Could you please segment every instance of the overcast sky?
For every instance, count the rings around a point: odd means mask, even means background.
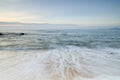
[[[14,22],[29,23],[40,23],[57,24],[74,24],[82,26],[120,26],[120,0],[0,0],[0,22]],[[0,23],[2,25],[4,24],[2,23],[2,24]]]

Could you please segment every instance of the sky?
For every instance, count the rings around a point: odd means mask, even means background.
[[[120,26],[120,0],[0,0],[0,26],[11,26],[11,24],[17,26],[21,26],[25,24],[62,24],[82,26]]]

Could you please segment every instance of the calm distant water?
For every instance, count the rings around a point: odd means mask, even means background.
[[[20,30],[16,29],[12,30],[6,29],[8,30],[0,30],[0,32],[4,34],[0,36],[0,80],[120,80],[120,30],[105,29],[83,30],[76,29],[62,30]],[[24,35],[17,35],[22,32],[26,34]]]
[[[5,31],[1,31],[5,35],[1,36],[0,37],[0,50],[32,50],[49,49],[54,49],[63,47],[72,46],[80,47],[93,48],[116,48],[114,49],[120,48],[120,30],[88,30],[77,30],[73,29],[75,30],[29,30],[31,31],[24,30],[22,31],[18,30],[14,30],[10,31],[10,30]],[[21,33],[19,32],[27,33],[23,36],[16,35],[17,33]]]

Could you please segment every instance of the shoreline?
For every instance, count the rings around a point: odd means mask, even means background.
[[[103,67],[103,63],[100,63],[96,62],[96,60],[99,61],[103,60],[102,59],[102,57],[105,58],[105,55],[100,57],[100,55],[98,52],[96,55],[95,51],[78,49],[70,49],[68,50],[62,50],[58,51],[58,50],[38,51],[21,51],[17,52],[11,51],[0,51],[0,79],[3,80],[14,80],[12,79],[19,80],[58,80],[109,80],[118,80],[120,79],[119,75],[117,77],[117,72],[116,73],[111,70],[109,70],[112,69],[109,64],[108,64],[110,60],[107,60],[106,64],[108,65],[104,66]],[[112,70],[117,71],[117,68],[116,70],[114,70],[115,68]],[[114,64],[116,63],[112,63],[110,64]],[[118,73],[120,73],[120,71],[118,71]],[[107,71],[104,71],[105,69]],[[107,54],[106,56],[108,57]],[[97,57],[99,58],[94,58]],[[109,69],[106,68],[111,68]],[[102,69],[103,71],[101,71]],[[111,75],[110,73],[111,71]],[[84,51],[86,52],[83,52]],[[104,60],[102,61],[103,62]],[[95,66],[96,65],[98,66]]]

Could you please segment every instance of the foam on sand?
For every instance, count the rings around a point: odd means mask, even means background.
[[[57,49],[45,51],[40,51],[22,52],[12,52],[0,51],[0,80],[118,80],[120,79],[119,74],[120,76],[120,58],[119,60],[120,55],[118,49],[114,50],[110,49],[92,49],[82,48],[72,47],[69,47],[65,48]],[[111,52],[113,53],[115,54],[111,54]]]

